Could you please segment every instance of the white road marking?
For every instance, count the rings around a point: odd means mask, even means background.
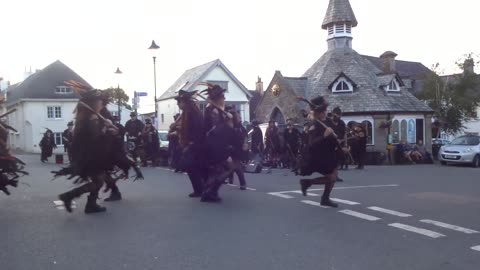
[[[370,221],[376,221],[381,219],[379,218],[374,216],[368,215],[354,211],[350,210],[346,209],[348,210],[342,210],[338,212],[342,213],[359,218],[364,219]]]
[[[309,196],[313,196],[313,197],[317,196],[321,196],[320,195],[313,193],[311,193],[307,192],[308,197]],[[291,193],[303,194],[302,193],[301,191],[293,191]]]
[[[334,190],[349,189],[371,188],[392,187],[397,187],[400,185],[396,184],[389,184],[387,185],[374,185],[360,186],[356,186],[338,187],[334,187]],[[302,191],[296,190],[290,190],[288,191],[280,191],[275,193],[297,193]],[[325,188],[321,188],[317,189],[309,189],[309,191],[323,191],[324,189]]]
[[[368,207],[368,209],[384,213],[396,216],[403,217],[411,217],[412,215],[404,213],[403,213],[396,211],[387,209],[374,206],[370,207]]]
[[[480,251],[480,245],[478,246],[471,247],[471,249],[476,251]]]
[[[293,196],[287,195],[280,193],[276,192],[272,192],[267,194],[271,195],[276,196],[287,199],[295,198]]]
[[[312,201],[308,200],[303,200],[300,202],[310,205],[317,206],[323,208],[329,208],[331,207],[321,205],[319,202]]]
[[[393,224],[389,224],[389,226],[412,232],[420,234],[433,238],[445,237],[445,235],[429,230],[424,229],[411,226],[399,223],[391,223]]]
[[[232,184],[226,184],[229,186],[236,187],[240,187],[240,186]],[[252,188],[246,187],[247,190],[256,191],[256,189]]]
[[[440,227],[449,229],[468,234],[480,233],[479,232],[474,230],[458,226],[445,223],[437,221],[425,219],[424,220],[420,220],[420,222],[421,222],[434,225]]]
[[[336,198],[330,198],[330,200],[340,203],[346,204],[349,205],[359,205],[360,203],[347,200],[340,199]]]

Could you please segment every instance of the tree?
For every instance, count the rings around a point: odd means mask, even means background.
[[[456,63],[463,72],[459,74],[445,76],[441,76],[438,63],[432,67],[433,74],[428,79],[424,81],[423,90],[418,96],[419,99],[426,101],[429,106],[434,110],[434,116],[435,120],[433,126],[434,136],[439,134],[443,131],[449,134],[455,134],[464,130],[466,122],[477,118],[476,112],[480,102],[480,77],[474,73],[468,72],[468,64],[475,65],[474,56],[472,53],[466,55]]]
[[[120,105],[124,107],[129,110],[133,110],[132,109],[131,105],[128,104],[129,99],[130,99],[128,95],[126,94],[122,88],[109,88],[104,90],[104,92],[108,95],[109,99],[109,102],[112,103],[118,104],[120,100]]]

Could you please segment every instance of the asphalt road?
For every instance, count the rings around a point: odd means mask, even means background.
[[[223,202],[219,204],[203,203],[187,197],[191,187],[185,175],[158,168],[144,168],[146,179],[140,182],[125,181],[119,185],[125,199],[119,202],[103,203],[108,209],[107,213],[88,215],[83,213],[86,196],[77,200],[77,207],[72,214],[56,208],[53,202],[58,194],[72,187],[71,183],[62,179],[51,181],[49,171],[59,166],[52,164],[40,164],[38,156],[25,156],[31,175],[23,179],[24,184],[13,190],[11,196],[0,195],[0,269],[103,269],[282,269],[319,269],[358,270],[383,269],[434,270],[479,269],[480,258],[480,170],[466,167],[442,167],[438,165],[385,167],[368,167],[363,171],[352,170],[341,173],[346,182],[337,184],[332,194],[341,203],[338,209],[318,207],[322,190],[311,190],[311,196],[304,197],[299,194],[298,178],[285,170],[275,170],[270,174],[247,174],[247,182],[252,190],[242,191],[233,186],[224,186],[221,191]],[[311,189],[323,189],[320,185]]]

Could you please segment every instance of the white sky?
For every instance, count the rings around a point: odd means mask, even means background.
[[[58,59],[65,63],[96,88],[105,88],[119,84],[132,96],[134,90],[149,92],[149,97],[143,98],[141,111],[153,111],[153,63],[148,49],[153,38],[160,47],[157,56],[157,96],[161,95],[185,70],[218,58],[226,65],[247,88],[254,89],[258,74],[267,86],[275,71],[279,70],[286,76],[301,76],[326,50],[326,31],[320,28],[328,5],[328,0],[245,0],[241,1],[221,0],[176,0],[172,1],[148,0],[2,0],[0,7],[0,76],[15,83],[22,79],[24,68],[40,69]],[[353,47],[358,53],[378,56],[388,49],[398,53],[397,59],[418,61],[429,67],[439,61],[448,73],[454,71],[454,62],[464,54],[471,52],[480,53],[480,43],[478,11],[480,4],[477,0],[350,0],[359,24],[353,31],[354,38]],[[118,66],[125,74],[118,76],[112,74]]]

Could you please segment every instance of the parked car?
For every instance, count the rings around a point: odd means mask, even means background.
[[[168,137],[168,131],[158,131],[160,144],[160,148],[168,148],[169,144]]]
[[[443,139],[432,139],[432,156],[436,159],[438,159],[438,155],[441,147],[450,143],[450,141]]]
[[[480,136],[474,135],[466,135],[455,138],[450,144],[445,145],[440,148],[439,159],[442,165],[446,165],[448,163],[466,164],[470,164],[475,168],[480,166]]]

